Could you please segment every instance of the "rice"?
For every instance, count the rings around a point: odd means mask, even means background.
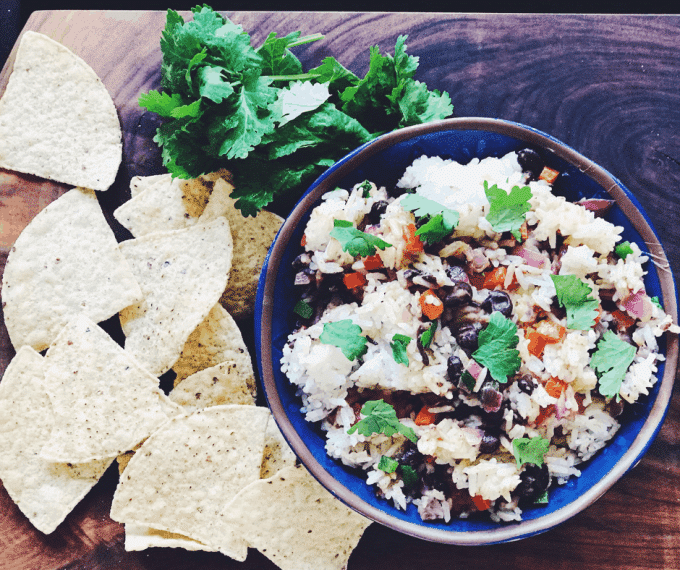
[[[646,296],[644,283],[646,256],[635,243],[624,259],[613,253],[623,230],[584,207],[554,194],[548,181],[522,169],[520,153],[475,160],[466,165],[436,157],[421,157],[412,162],[393,190],[364,184],[327,193],[313,211],[305,230],[305,253],[296,260],[302,301],[309,306],[312,316],[303,314],[283,349],[282,370],[296,388],[306,420],[317,423],[325,434],[327,455],[349,467],[363,470],[377,495],[403,510],[412,502],[424,521],[480,516],[480,510],[497,523],[521,520],[523,510],[547,500],[546,491],[580,475],[579,467],[606,446],[620,428],[621,410],[648,394],[656,381],[659,335],[680,330],[657,304],[646,298],[647,316],[631,315],[626,302],[633,295]],[[521,229],[496,231],[485,189],[495,186],[509,193],[515,186],[530,188],[529,210]],[[634,354],[614,395],[604,389],[590,358],[611,334]],[[492,322],[515,333],[518,362],[502,379],[493,360],[489,366],[477,362],[482,335],[492,329]],[[561,309],[555,275],[578,280],[599,306],[590,326],[569,328],[569,312]],[[458,224],[425,244],[414,236],[437,225],[437,212],[456,211]],[[337,219],[350,223],[359,255],[333,234]],[[418,198],[436,202],[434,211],[416,216],[407,206],[406,195],[414,193]],[[543,442],[547,451],[520,459],[518,443]],[[388,245],[372,249],[365,245],[378,238]],[[347,356],[345,343],[352,343],[357,352]]]

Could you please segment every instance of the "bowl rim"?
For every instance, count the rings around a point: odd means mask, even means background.
[[[284,437],[305,466],[323,486],[352,509],[377,522],[405,534],[433,542],[461,545],[484,545],[516,540],[538,534],[564,522],[589,506],[604,494],[612,485],[641,459],[660,429],[670,404],[678,358],[678,335],[668,335],[665,368],[654,403],[644,424],[626,452],[604,477],[575,500],[555,511],[539,517],[506,524],[497,528],[474,531],[452,531],[428,527],[399,519],[367,503],[338,481],[318,462],[289,421],[276,387],[270,342],[274,304],[274,286],[282,255],[297,225],[314,203],[352,170],[376,154],[398,143],[425,134],[451,130],[481,130],[508,136],[542,148],[573,165],[592,178],[614,198],[625,215],[646,243],[657,265],[665,268],[658,276],[664,300],[664,309],[677,325],[678,299],[668,260],[648,217],[632,194],[610,173],[566,144],[543,132],[528,126],[502,119],[462,117],[433,122],[392,131],[366,143],[337,162],[322,174],[309,188],[284,222],[268,253],[259,282],[255,321],[259,371],[268,405]]]

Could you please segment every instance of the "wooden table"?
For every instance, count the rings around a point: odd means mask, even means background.
[[[271,32],[323,33],[325,40],[296,49],[305,68],[332,54],[353,71],[363,74],[368,66],[368,46],[378,44],[383,51],[391,51],[398,35],[408,33],[408,52],[421,58],[416,78],[451,95],[457,116],[497,117],[528,124],[561,139],[606,168],[622,181],[643,204],[656,227],[676,276],[680,273],[680,17],[328,13],[228,13],[250,33],[256,46]],[[349,570],[469,568],[590,569],[680,569],[680,395],[676,393],[661,433],[643,460],[594,505],[556,529],[518,542],[487,547],[448,547],[403,536],[376,524],[370,527],[350,560]],[[103,196],[103,207],[109,212],[129,196],[127,188],[132,175],[162,172],[159,153],[151,139],[157,123],[135,104],[139,93],[158,87],[160,58],[159,37],[166,18],[162,12],[34,12],[25,28],[45,33],[69,47],[93,66],[113,97],[121,117],[124,134],[124,161],[114,187]],[[130,554],[123,550],[123,527],[109,520],[108,511],[117,476],[113,468],[54,533],[47,537],[34,530],[0,487],[0,569],[49,569],[269,569],[275,566],[254,550],[243,564],[219,555],[159,549]],[[0,272],[12,242],[31,218],[68,187],[0,170]],[[3,324],[0,328],[0,374],[14,353]],[[12,55],[0,75],[0,92],[4,89],[12,64]]]

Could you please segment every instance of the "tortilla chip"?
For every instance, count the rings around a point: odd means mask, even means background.
[[[113,234],[103,215],[95,194],[92,190],[77,188],[67,192],[38,213],[21,234],[10,251],[3,276],[2,295],[5,322],[13,345],[17,347],[27,344],[39,351],[46,349],[73,316],[83,313],[96,322],[104,321],[132,303],[139,302],[143,297],[137,282],[121,252]]]
[[[46,358],[45,389],[52,405],[54,421],[49,440],[42,449],[41,457],[49,460],[75,463],[114,457],[131,449],[171,417],[181,413],[181,408],[169,400],[159,388],[157,379],[153,377],[91,320],[82,315],[75,318],[67,325],[47,351]]]
[[[371,521],[350,509],[333,496],[312,477],[303,466],[282,468],[273,478],[259,480],[245,487],[223,511],[223,521],[227,529],[237,529],[250,545],[258,550],[283,570],[345,570],[351,554]]]
[[[151,233],[185,228],[197,223],[207,204],[210,194],[210,188],[197,184],[189,185],[183,180],[177,178],[167,177],[159,178],[157,182],[148,184],[144,189],[114,211],[113,216],[137,238]]]
[[[169,183],[172,179],[172,175],[168,173],[163,174],[146,176],[134,176],[130,182],[130,187],[131,197],[133,198],[138,194],[142,192],[148,188],[157,184],[161,184],[167,182]]]
[[[173,179],[169,177],[155,176],[149,180],[139,179],[137,186],[145,185],[142,191],[135,190],[133,198],[122,205],[114,213],[115,218],[137,238],[150,233],[191,226],[199,221],[205,222],[224,216],[229,222],[234,243],[234,255],[229,281],[220,301],[235,319],[242,319],[253,315],[258,281],[265,257],[272,242],[284,220],[275,214],[263,210],[254,217],[244,217],[235,206],[235,200],[229,197],[233,189],[231,173],[223,169],[191,180]]]
[[[236,533],[219,525],[221,511],[241,489],[259,477],[264,445],[264,435],[269,415],[268,409],[254,406],[227,405],[213,407],[171,420],[149,438],[134,456],[125,470],[114,495],[111,511],[112,519],[125,524],[135,524],[182,535],[210,546],[217,546],[221,552],[238,560],[245,560],[247,553],[247,543]]]
[[[228,361],[195,373],[188,377],[169,393],[169,399],[181,406],[188,413],[211,406],[229,404],[255,405],[255,399],[251,393],[249,385],[241,374],[238,365],[233,361]]]
[[[45,363],[43,357],[29,346],[23,346],[17,353],[6,370],[0,386],[0,478],[9,495],[34,526],[45,534],[52,533],[105,472],[113,458],[75,465],[49,462],[39,456],[40,451],[49,438],[53,423],[51,405],[44,387]]]
[[[140,525],[132,524],[125,524],[125,540],[124,545],[126,551],[141,551],[152,547],[180,548],[190,551],[206,551],[217,552],[217,548],[208,546],[180,534],[172,533]]]
[[[0,166],[12,170],[35,175],[67,184],[98,190],[107,190],[114,181],[122,158],[122,141],[120,124],[114,104],[108,92],[93,70],[81,59],[64,46],[42,34],[27,30],[21,39],[13,69],[0,104]]]
[[[237,364],[238,376],[244,379],[252,396],[256,398],[257,389],[251,357],[238,326],[226,310],[221,305],[216,304],[205,319],[191,334],[184,345],[180,357],[172,368],[176,374],[175,387],[185,379],[196,372],[218,365],[223,362],[232,361]]]
[[[283,468],[296,466],[297,457],[288,444],[273,418],[268,422],[265,437],[265,448],[260,475],[261,480],[271,477]]]
[[[145,298],[143,302],[124,309],[120,314],[121,324],[126,337],[125,348],[152,374],[159,376],[172,367],[180,356],[184,345],[192,331],[203,321],[217,301],[226,284],[231,266],[233,247],[229,225],[224,217],[206,224],[199,224],[186,229],[151,234],[121,243],[120,247],[140,285]]]
[[[223,214],[229,221],[234,242],[234,251],[233,266],[229,281],[220,302],[237,321],[253,316],[259,277],[268,251],[284,220],[274,213],[262,210],[254,217],[244,217],[235,206],[235,200],[229,196],[234,188],[223,176],[215,181],[211,197],[201,219],[206,220]]]

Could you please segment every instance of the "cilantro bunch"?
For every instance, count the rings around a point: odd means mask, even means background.
[[[139,105],[165,118],[154,139],[162,149],[163,163],[174,177],[191,178],[225,167],[234,172],[236,188],[232,194],[243,214],[254,215],[277,196],[287,194],[291,201],[324,170],[351,150],[382,133],[398,128],[448,117],[453,111],[449,95],[432,89],[413,78],[419,59],[406,53],[405,36],[400,36],[395,44],[394,56],[381,54],[378,47],[370,47],[370,68],[363,79],[345,68],[333,57],[326,57],[318,68],[305,71],[291,48],[322,39],[320,34],[302,37],[298,31],[281,38],[273,31],[261,46],[253,47],[249,36],[243,29],[207,6],[193,8],[193,20],[186,23],[176,11],[169,10],[161,40],[161,92],[153,90],[140,96]]]

